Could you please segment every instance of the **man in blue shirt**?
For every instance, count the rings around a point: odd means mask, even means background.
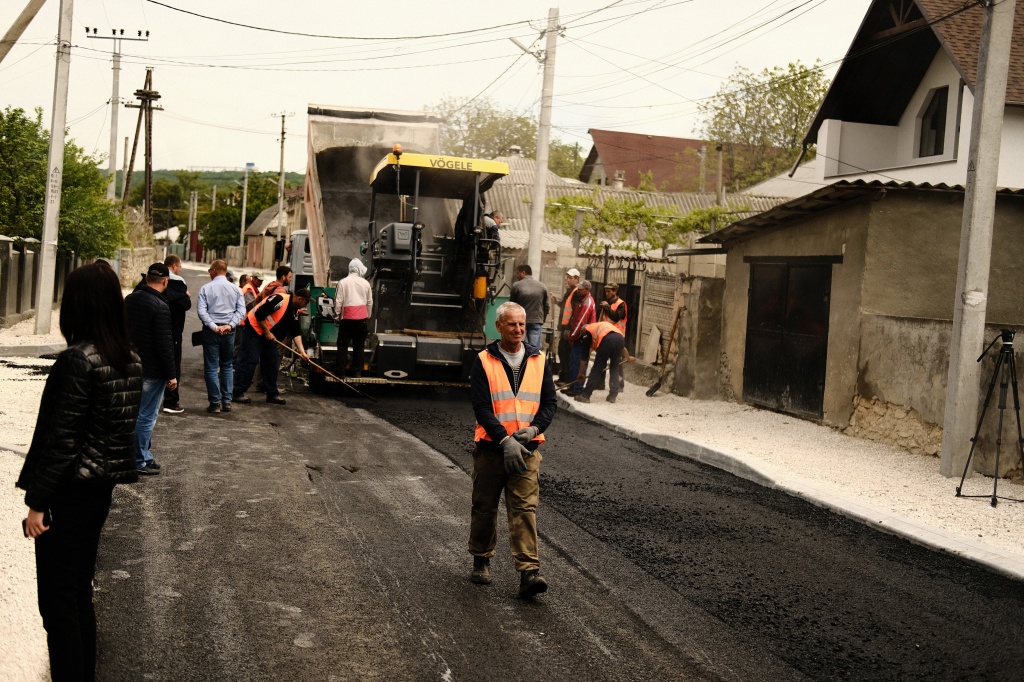
[[[198,315],[203,324],[202,334],[204,358],[204,372],[209,402],[208,413],[230,412],[234,386],[233,357],[235,329],[245,316],[245,305],[241,290],[226,279],[227,265],[224,260],[215,260],[208,269],[212,280],[200,289],[197,306]]]

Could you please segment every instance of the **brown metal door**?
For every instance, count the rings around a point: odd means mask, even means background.
[[[743,395],[745,401],[795,415],[819,419],[823,416],[823,406],[832,264],[795,261],[782,262],[751,263]]]

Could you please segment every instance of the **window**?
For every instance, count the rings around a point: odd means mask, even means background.
[[[921,118],[919,149],[919,157],[925,157],[942,155],[944,151],[944,144],[948,95],[949,87],[943,87],[931,91],[928,101]]]

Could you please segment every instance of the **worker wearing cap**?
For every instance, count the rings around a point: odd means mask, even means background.
[[[490,558],[494,556],[498,505],[503,492],[507,510],[511,553],[520,576],[519,596],[527,599],[547,590],[547,582],[540,574],[536,512],[539,502],[539,471],[542,458],[538,449],[557,409],[555,389],[550,367],[540,349],[526,343],[526,311],[518,303],[506,302],[497,308],[495,326],[501,337],[476,355],[471,370],[471,397],[476,422],[472,477],[472,511],[468,549],[475,559],[470,580],[478,584],[491,584]]]
[[[250,275],[242,275],[241,288],[246,311],[251,310],[254,305],[259,295],[259,291],[262,281],[258,273],[254,273]]]
[[[573,295],[576,291],[580,280],[580,272],[575,268],[570,268],[565,275],[565,288],[563,298],[559,301],[557,312],[559,316],[558,328],[559,336],[558,347],[559,381],[563,383],[576,376],[568,373],[571,353],[571,342],[569,341],[567,329],[572,315]]]
[[[628,315],[627,304],[617,296],[618,284],[614,282],[609,282],[604,285],[604,293],[605,299],[600,303],[598,313],[598,321],[608,321],[615,325],[625,338]],[[620,392],[624,387],[624,380],[620,372],[619,377],[623,382],[617,387]],[[603,380],[600,385],[598,390],[604,390]],[[622,354],[628,358],[628,353]]]
[[[614,403],[622,385],[621,372],[621,365],[625,340],[624,336],[617,326],[606,320],[585,325],[578,341],[582,351],[578,381],[583,381],[591,349],[595,350],[595,359],[585,386],[580,394],[575,396],[576,401],[589,403],[591,395],[604,383],[604,375],[610,360],[611,370],[608,384],[610,387],[606,402]]]
[[[283,406],[287,402],[280,396],[277,384],[278,368],[280,361],[277,348],[290,338],[298,350],[296,354],[304,360],[309,360],[303,345],[301,327],[299,321],[300,310],[304,310],[312,297],[307,289],[300,289],[291,295],[284,291],[271,295],[247,313],[247,321],[243,332],[244,338],[241,352],[233,402],[243,404],[251,403],[251,399],[245,393],[251,385],[257,364],[261,367],[266,391],[266,403]]]

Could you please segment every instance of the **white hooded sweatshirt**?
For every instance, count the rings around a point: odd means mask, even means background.
[[[351,259],[349,265],[349,275],[338,282],[335,300],[335,317],[339,320],[363,320],[368,318],[372,312],[372,295],[370,283],[364,278],[367,271],[366,266],[357,259]]]

